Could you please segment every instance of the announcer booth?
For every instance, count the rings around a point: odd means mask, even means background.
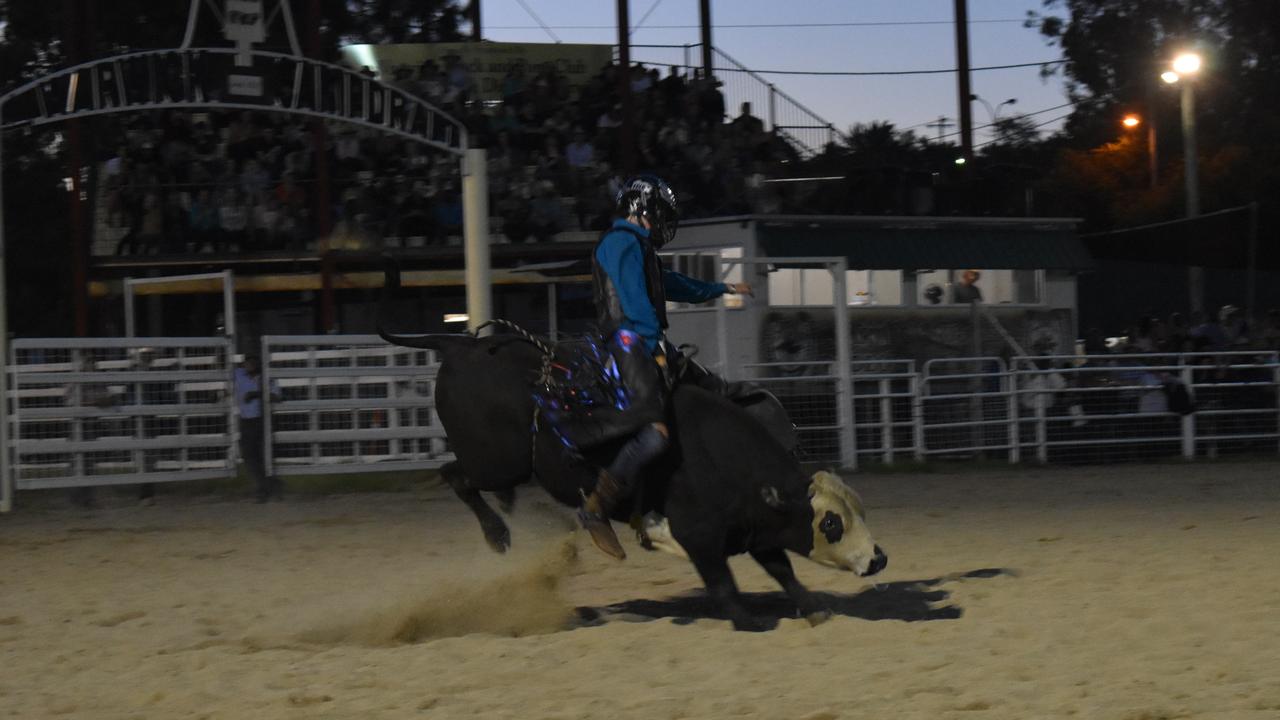
[[[984,218],[785,216],[741,216],[687,222],[664,252],[668,266],[700,278],[751,282],[755,298],[729,296],[715,307],[671,305],[671,335],[679,342],[697,343],[709,365],[718,365],[730,376],[739,375],[744,367],[770,363],[778,373],[806,373],[806,363],[834,360],[847,353],[852,361],[907,360],[923,363],[936,358],[1014,354],[1015,347],[1056,354],[1073,352],[1078,335],[1076,275],[1093,267],[1091,257],[1074,232],[1078,220],[1057,218]],[[956,291],[968,270],[977,270],[984,318],[975,334],[974,310],[967,302],[957,302]],[[837,338],[847,335],[847,348],[837,348]],[[835,327],[840,314],[847,318],[844,328]]]

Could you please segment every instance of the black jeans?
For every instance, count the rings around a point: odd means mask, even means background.
[[[267,474],[265,464],[263,419],[259,418],[240,418],[240,449],[247,473],[254,482],[256,495],[261,500],[279,493],[280,489],[277,479]]]

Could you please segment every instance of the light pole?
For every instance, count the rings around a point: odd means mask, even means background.
[[[1149,177],[1152,190],[1156,189],[1158,182],[1158,169],[1156,133],[1154,120],[1149,117],[1146,122],[1147,128],[1147,153]],[[1121,123],[1124,128],[1131,130],[1143,124],[1143,119],[1136,114],[1131,113],[1124,116]]]
[[[1186,201],[1186,216],[1191,219],[1199,215],[1198,179],[1198,159],[1196,146],[1194,93],[1192,78],[1200,69],[1202,62],[1200,56],[1194,53],[1182,53],[1173,60],[1172,70],[1162,73],[1161,79],[1170,84],[1181,83],[1180,105],[1184,150]],[[1204,284],[1203,267],[1192,265],[1187,269],[1191,311],[1204,312]]]
[[[1000,109],[1005,106],[1016,104],[1017,98],[1011,98],[1001,102],[997,105],[993,107],[990,103],[976,94],[971,94],[970,98],[981,103],[988,112],[990,120],[990,124],[993,129],[993,135],[999,132],[995,127],[998,121]]]

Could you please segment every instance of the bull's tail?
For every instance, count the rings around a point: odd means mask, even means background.
[[[377,329],[379,336],[388,342],[399,346],[440,351],[446,351],[454,347],[474,342],[475,336],[468,334],[452,334],[444,333],[419,335],[413,334],[398,334],[387,330],[388,320],[391,314],[391,301],[394,295],[401,288],[401,277],[399,265],[391,255],[383,254],[384,286],[380,294],[377,318]]]

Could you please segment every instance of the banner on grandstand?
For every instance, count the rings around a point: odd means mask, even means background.
[[[434,60],[442,70],[455,59],[465,68],[481,99],[499,101],[502,97],[502,79],[511,68],[522,66],[528,78],[547,66],[553,67],[575,87],[584,85],[612,60],[613,53],[611,45],[579,44],[469,42],[463,43],[352,45],[342,47],[342,54],[348,65],[358,70],[368,66],[383,81],[393,82],[399,69],[411,70],[413,78],[417,79],[420,66],[428,60]]]

